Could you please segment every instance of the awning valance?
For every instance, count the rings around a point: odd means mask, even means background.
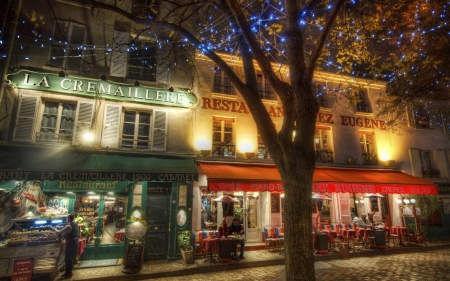
[[[383,170],[349,169],[329,168],[316,167],[313,177],[313,192],[344,192],[367,193],[398,194],[437,194],[436,184],[419,178],[417,178],[399,171]],[[220,164],[208,163],[200,163],[201,168],[207,177],[210,190],[221,191],[256,191],[283,192],[284,189],[279,172],[275,166],[241,165]]]
[[[195,181],[198,177],[196,164],[193,159],[180,157],[158,157],[146,154],[133,154],[122,152],[104,152],[87,150],[65,149],[56,147],[50,148],[26,148],[17,146],[0,146],[0,180],[49,180],[94,181],[164,181]]]

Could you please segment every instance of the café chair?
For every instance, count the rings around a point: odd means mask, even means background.
[[[398,247],[400,245],[400,241],[399,236],[398,234],[394,234],[393,233],[389,234],[389,236],[390,242],[391,240],[394,248],[397,244]]]
[[[415,244],[415,240],[414,233],[412,233],[407,230],[404,232],[403,233],[403,238],[404,242],[408,244],[408,245]]]
[[[277,239],[276,244],[276,248],[280,250],[281,251],[284,247],[284,237],[281,237],[280,234],[281,226],[275,226],[275,238]]]
[[[270,232],[271,234],[273,230],[273,226],[269,225],[265,226],[264,228],[265,246],[266,250],[267,248],[269,252],[275,248],[275,244],[277,243],[278,239],[274,238],[274,236],[269,234]]]

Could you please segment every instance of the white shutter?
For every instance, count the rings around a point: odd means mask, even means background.
[[[447,153],[443,150],[436,150],[436,158],[438,169],[440,172],[440,177],[445,178],[449,177],[448,168],[446,154]]]
[[[74,132],[73,145],[79,145],[83,143],[82,138],[83,133],[90,130],[91,129],[93,114],[94,107],[94,103],[90,102],[78,102],[77,111],[77,117],[76,122],[74,128]]]
[[[103,147],[118,148],[119,130],[120,121],[121,115],[121,106],[113,105],[106,105],[103,126],[101,146]]]
[[[418,149],[409,149],[409,152],[411,164],[412,168],[413,176],[419,177],[423,177],[422,170],[422,166],[421,162],[420,153]]]
[[[128,32],[114,31],[114,43],[112,57],[111,55],[110,74],[111,76],[122,77],[126,77],[127,66],[128,54],[127,49],[127,45],[129,42],[129,38],[130,36]]]
[[[166,151],[166,144],[167,122],[167,112],[165,111],[154,110],[152,132],[152,150]]]
[[[16,142],[24,142],[31,143],[34,139],[34,133],[36,121],[36,116],[38,109],[38,103],[39,97],[33,96],[26,96],[22,95],[20,100],[18,113],[16,121],[16,125],[14,130],[13,141]]]
[[[349,193],[337,193],[338,202],[339,209],[339,213],[338,218],[339,216],[339,221],[344,223],[348,223],[352,221],[350,209]]]

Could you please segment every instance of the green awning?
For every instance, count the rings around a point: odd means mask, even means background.
[[[154,155],[120,152],[103,152],[77,149],[49,147],[0,146],[0,180],[89,180],[94,181],[103,180],[153,181],[196,181],[198,176],[195,162],[193,158],[172,156],[163,157]]]

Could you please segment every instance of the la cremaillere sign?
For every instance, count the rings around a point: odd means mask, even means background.
[[[108,81],[82,78],[71,76],[65,76],[61,77],[57,74],[35,72],[26,70],[21,70],[7,75],[7,80],[10,80],[13,85],[18,88],[53,92],[70,95],[94,97],[98,95],[105,99],[154,104],[189,108],[197,102],[197,97],[193,94],[189,92],[175,91],[170,91],[166,89],[162,89],[140,86],[134,86],[129,84],[113,83]]]

